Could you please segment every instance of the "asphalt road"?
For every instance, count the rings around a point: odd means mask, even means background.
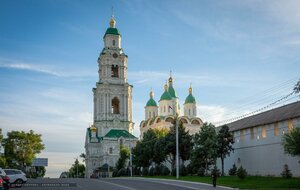
[[[178,181],[174,180],[151,179],[145,178],[120,178],[98,179],[71,179],[65,178],[67,179],[29,179],[27,183],[21,188],[11,188],[17,190],[52,190],[90,190],[208,190],[212,189],[219,190],[228,190],[232,188],[222,187],[213,188],[212,185],[199,183]]]

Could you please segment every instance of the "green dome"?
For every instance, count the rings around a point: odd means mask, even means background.
[[[110,27],[109,29],[108,27],[105,33],[104,37],[108,34],[116,35],[120,35],[120,34],[117,28],[114,28]]]
[[[168,91],[171,96],[171,97],[176,98],[177,98],[176,92],[175,91],[173,87],[174,86],[169,85],[168,90]]]
[[[161,100],[172,100],[172,97],[168,91],[165,91],[162,95],[160,99]]]
[[[190,93],[185,100],[185,104],[190,103],[196,103],[195,99],[191,93]]]
[[[156,101],[152,98],[150,98],[147,103],[146,106],[146,107],[150,106],[154,106],[157,107],[157,105]]]

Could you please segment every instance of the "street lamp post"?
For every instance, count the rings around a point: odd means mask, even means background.
[[[175,123],[176,131],[176,179],[179,179],[179,139],[178,124],[178,113],[176,113]]]

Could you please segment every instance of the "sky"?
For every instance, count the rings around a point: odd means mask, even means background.
[[[5,135],[9,130],[33,130],[41,135],[46,148],[38,157],[49,157],[46,177],[58,177],[61,172],[68,169],[80,153],[84,152],[85,131],[93,119],[92,113],[93,107],[92,89],[98,80],[98,70],[97,59],[103,47],[103,36],[109,25],[113,5],[118,28],[122,36],[122,46],[128,57],[128,82],[133,85],[133,119],[135,123],[134,135],[139,137],[139,124],[144,118],[144,107],[149,97],[150,88],[154,90],[156,102],[163,92],[163,86],[172,70],[174,85],[180,100],[181,108],[187,95],[190,82],[193,87],[193,93],[197,101],[198,115],[203,121],[215,123],[239,116],[265,106],[289,94],[300,77],[300,0],[230,0],[226,1],[210,0],[152,0],[93,0],[89,1],[75,0],[0,0],[0,127]],[[298,96],[290,96],[274,106],[278,106],[299,100]]]

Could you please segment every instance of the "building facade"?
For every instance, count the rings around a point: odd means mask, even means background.
[[[300,102],[296,102],[277,108],[255,115],[228,124],[230,130],[233,134],[235,139],[234,150],[229,157],[224,160],[224,168],[227,173],[234,163],[238,167],[243,166],[250,175],[264,175],[279,176],[283,169],[283,167],[286,163],[294,176],[300,176],[300,157],[293,157],[284,153],[282,142],[282,135],[288,132],[295,127],[300,127]],[[220,159],[217,166],[221,169]]]
[[[110,26],[106,31],[103,38],[104,42],[104,47],[101,52],[98,59],[98,68],[99,80],[93,90],[94,111],[93,116],[93,124],[87,129],[86,134],[85,146],[86,156],[86,177],[90,177],[96,169],[105,166],[114,167],[119,157],[120,146],[131,147],[135,146],[137,138],[132,135],[134,124],[132,121],[132,85],[128,84],[127,79],[127,56],[123,51],[121,44],[121,36],[116,26],[116,22],[113,16],[110,21]]]
[[[158,106],[154,98],[154,94],[152,89],[150,93],[150,98],[146,104],[145,109],[145,119],[141,121],[140,126],[140,138],[142,139],[145,132],[150,129],[165,129],[169,130],[170,127],[174,125],[176,117],[180,123],[184,124],[183,125],[190,134],[194,134],[199,131],[203,124],[202,120],[197,116],[197,106],[196,101],[192,93],[192,87],[190,86],[188,95],[185,100],[183,107],[183,114],[181,114],[181,108],[180,110],[179,100],[175,90],[173,86],[173,79],[171,75],[168,80],[168,83],[164,85],[164,91],[160,98]]]

